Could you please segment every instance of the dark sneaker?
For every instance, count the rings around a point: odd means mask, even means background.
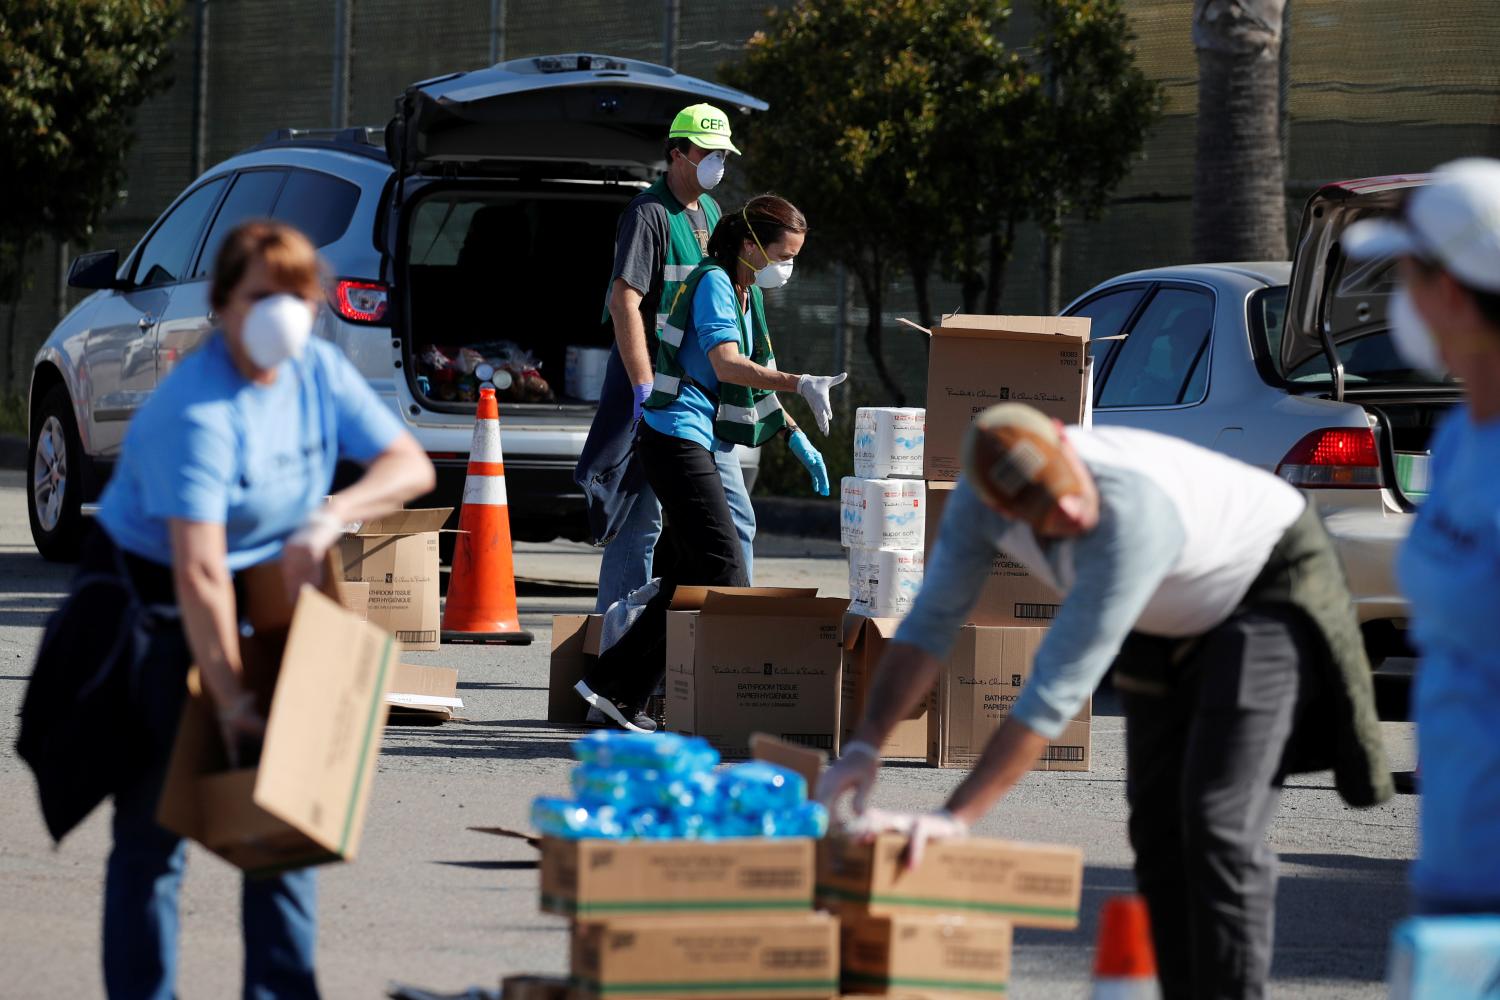
[[[655,732],[657,728],[656,722],[639,707],[628,705],[592,691],[583,680],[575,684],[575,691],[588,703],[600,712],[609,720],[629,731],[649,734]]]

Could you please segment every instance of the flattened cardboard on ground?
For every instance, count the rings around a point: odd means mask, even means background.
[[[570,984],[568,978],[531,975],[504,976],[501,981],[501,1000],[567,1000]]]
[[[1057,592],[1030,572],[1025,565],[1003,552],[997,552],[992,559],[990,573],[981,587],[965,620],[969,624],[992,626],[1030,626],[1045,625],[1056,616],[1061,598]],[[928,493],[925,562],[930,562],[940,533],[941,519],[956,486],[951,483],[928,483]]]
[[[463,700],[457,696],[458,671],[452,668],[401,663],[396,666],[390,692],[385,700],[390,708],[388,724],[432,724],[451,720],[456,710],[463,708]]]
[[[843,675],[841,681],[841,746],[851,740],[858,725],[881,658],[888,642],[899,626],[899,618],[869,618],[849,613],[842,620]],[[880,749],[881,758],[921,758],[927,754],[929,696],[909,718],[897,724]]]
[[[902,913],[881,917],[855,916],[841,919],[841,986],[846,994],[919,994],[924,997],[949,997],[1004,996],[1009,986],[1013,929],[1008,920],[972,915]]]
[[[406,651],[438,650],[440,633],[438,533],[454,509],[450,508],[400,510],[388,516],[363,522],[356,531],[345,535],[339,544],[344,579],[369,584],[368,620],[394,634]]]
[[[234,865],[249,871],[297,867],[356,856],[397,653],[388,633],[360,620],[324,595],[304,587],[284,641],[277,631],[241,643],[247,683],[259,693],[274,687],[259,764],[256,768],[230,769],[213,704],[199,684],[191,686],[168,767],[156,818],[162,826],[196,840]]]
[[[838,920],[827,914],[809,912],[792,915],[737,914],[700,922],[666,918],[633,918],[578,925],[572,941],[572,983],[579,997],[594,998],[680,997],[695,1000],[735,1000],[746,997],[792,1000],[825,1000],[838,990]]]
[[[839,733],[839,691],[842,661],[837,632],[848,603],[842,599],[717,593],[709,592],[696,615],[680,609],[668,611],[667,644],[666,719],[668,729],[704,737],[727,759],[746,757],[751,733],[763,731],[795,744],[831,751]]]
[[[904,913],[974,914],[1005,918],[1017,926],[1071,929],[1077,926],[1083,874],[1082,850],[1074,847],[974,837],[928,843],[920,866],[908,871],[903,863],[907,837],[887,832],[866,843],[840,836],[830,836],[818,842],[818,905],[845,916],[887,916]]]
[[[927,760],[934,767],[973,767],[991,737],[1011,711],[1031,673],[1032,662],[1047,630],[1036,628],[964,626],[941,672],[933,709],[929,717]],[[1091,698],[1057,738],[1051,741],[1033,770],[1066,771],[1089,771],[1091,764]]]
[[[603,615],[558,615],[553,617],[547,718],[547,722],[568,726],[580,726],[585,723],[589,706],[579,697],[573,687],[583,678],[590,663],[598,655]]]
[[[628,915],[677,914],[720,915],[747,911],[793,913],[812,909],[815,844],[807,838],[649,841],[563,840],[544,836],[542,840],[541,909],[545,912],[580,918],[611,918]]]
[[[1026,403],[1066,424],[1087,423],[1090,375],[1087,348],[1090,325],[1089,318],[968,315],[946,316],[934,330],[930,341],[923,469],[927,481],[954,481],[959,477],[963,436],[976,415],[989,406],[1008,401]]]

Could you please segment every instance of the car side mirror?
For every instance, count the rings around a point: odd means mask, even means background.
[[[120,280],[116,276],[120,266],[119,251],[112,249],[83,254],[74,259],[70,267],[68,278],[69,286],[82,289],[117,289],[127,287],[127,283]]]

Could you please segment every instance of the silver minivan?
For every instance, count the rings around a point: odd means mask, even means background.
[[[330,294],[316,333],[337,343],[433,458],[440,482],[421,505],[457,505],[462,494],[478,386],[491,383],[499,394],[512,530],[518,540],[587,537],[582,493],[571,477],[595,410],[586,390],[571,397],[564,375],[569,355],[595,358],[613,342],[603,311],[618,214],[664,167],[664,140],[671,118],[685,105],[706,101],[744,114],[767,106],[750,95],[648,63],[588,53],[521,59],[420,82],[407,88],[386,128],[316,132],[285,130],[207,171],[188,186],[127,255],[111,249],[83,255],[71,265],[69,284],[94,291],[58,324],[35,357],[30,392],[29,514],[35,546],[49,560],[76,554],[84,514],[106,484],[131,417],[165,375],[214,328],[207,283],[214,255],[226,232],[248,217],[286,220],[309,234],[330,268]],[[742,468],[753,486],[759,452],[740,448]]]

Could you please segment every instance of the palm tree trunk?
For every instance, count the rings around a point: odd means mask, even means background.
[[[1285,175],[1280,114],[1280,51],[1285,0],[1194,0],[1193,35],[1199,66],[1198,130],[1193,209],[1194,255],[1198,261],[1275,260],[1287,258]]]
[[[985,294],[984,310],[986,314],[995,315],[999,313],[1001,300],[1004,288],[1005,274],[1014,246],[1014,237],[1017,220],[1016,214],[1012,213],[1007,218],[1003,229],[992,232],[989,236],[988,259],[988,270]]]

